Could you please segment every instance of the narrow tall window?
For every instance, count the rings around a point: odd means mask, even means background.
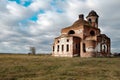
[[[57,50],[59,53],[59,45],[57,45]]]
[[[96,18],[96,23],[98,23],[98,18]]]
[[[62,51],[64,51],[64,45],[62,45]]]
[[[68,53],[69,49],[69,45],[67,43],[67,48],[66,50]]]
[[[54,51],[54,45],[53,47],[53,53]]]
[[[83,52],[86,52],[86,47],[84,42],[83,45]]]

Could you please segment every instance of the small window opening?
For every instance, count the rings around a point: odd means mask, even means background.
[[[69,42],[69,39],[67,39],[67,42]]]
[[[94,31],[90,31],[90,35],[93,36],[95,36],[95,32]]]
[[[61,41],[58,40],[57,42],[59,43]]]

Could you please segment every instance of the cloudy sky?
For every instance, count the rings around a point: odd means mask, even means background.
[[[53,42],[54,38],[60,35],[60,30],[65,27],[72,25],[78,18],[78,15],[82,13],[86,16],[91,10],[95,10],[98,13],[99,17],[99,28],[101,29],[102,33],[104,33],[111,38],[112,46],[111,45],[112,52],[119,52],[120,50],[120,43],[119,45],[120,39],[120,0],[0,0],[0,54],[1,52],[22,53],[28,53],[29,51],[29,47],[32,46],[36,47],[37,53],[50,53],[51,51],[51,46]]]

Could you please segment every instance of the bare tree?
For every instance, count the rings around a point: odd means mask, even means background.
[[[30,54],[31,54],[35,55],[36,54],[36,50],[35,47],[30,47]]]

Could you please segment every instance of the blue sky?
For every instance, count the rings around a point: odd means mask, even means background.
[[[120,23],[120,18],[119,13],[120,15],[120,8],[119,10],[120,5],[120,1],[118,0],[110,0],[112,1],[106,0],[59,0],[12,0],[0,0],[0,18],[1,16],[0,23],[0,48],[0,52],[9,52],[14,53],[12,52],[19,53],[28,53],[29,51],[29,47],[32,46],[36,47],[37,53],[50,53],[51,51],[51,46],[54,40],[54,38],[60,35],[60,30],[65,27],[72,25],[78,18],[78,15],[83,13],[85,16],[86,17],[88,13],[92,10],[94,10],[98,13],[99,17],[99,27],[101,30],[101,32],[107,35],[111,38],[112,43],[111,46],[112,52],[120,52],[119,46],[120,47],[119,43],[120,41],[120,36],[119,38],[120,32],[119,33],[120,27],[119,28]]]
[[[30,5],[32,2],[32,0],[8,0],[11,1],[16,2],[18,4],[22,5],[26,7]]]

